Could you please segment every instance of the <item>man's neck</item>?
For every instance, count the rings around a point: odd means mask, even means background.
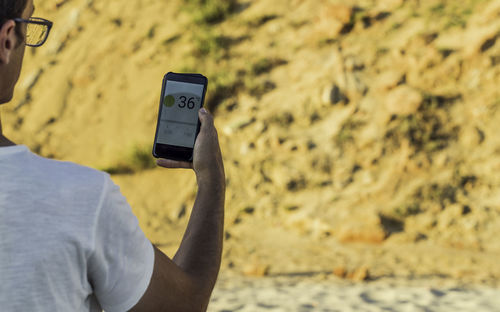
[[[8,139],[3,135],[2,128],[1,117],[0,120],[0,147],[11,146],[16,145],[16,144]]]

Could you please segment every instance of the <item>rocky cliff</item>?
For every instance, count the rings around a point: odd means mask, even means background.
[[[150,153],[155,128],[162,76],[168,71],[205,73],[209,78],[207,105],[215,115],[225,161],[227,180],[226,249],[224,266],[248,274],[265,274],[299,272],[334,272],[341,277],[361,270],[361,278],[434,276],[494,284],[500,275],[498,262],[500,225],[500,181],[495,172],[500,169],[500,138],[497,133],[500,116],[500,42],[500,1],[486,0],[447,1],[443,0],[333,1],[323,0],[263,1],[152,1],[53,0],[36,3],[37,14],[56,22],[47,46],[29,50],[14,101],[3,109],[3,122],[7,135],[44,156],[73,161],[109,171],[127,196],[147,235],[166,250],[174,253],[194,198],[196,185],[192,173],[155,169]]]

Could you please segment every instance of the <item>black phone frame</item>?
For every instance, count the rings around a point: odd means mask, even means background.
[[[206,77],[200,74],[182,73],[178,73],[168,72],[163,78],[158,117],[156,130],[152,153],[155,158],[162,158],[180,161],[193,162],[193,148],[157,143],[158,133],[160,126],[161,116],[166,86],[169,80],[174,81],[190,83],[199,84],[204,86],[200,108],[203,107],[208,83],[208,81]],[[201,124],[199,118],[195,138],[195,142],[200,130]]]

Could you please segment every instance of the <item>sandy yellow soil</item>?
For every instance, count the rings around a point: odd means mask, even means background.
[[[150,153],[155,129],[162,77],[167,71],[200,72],[209,77],[208,107],[215,113],[227,173],[226,232],[223,270],[250,275],[302,274],[309,276],[328,274],[355,280],[374,280],[388,278],[430,278],[493,285],[500,279],[500,175],[500,137],[497,132],[500,119],[500,0],[459,1],[431,0],[352,1],[314,0],[240,1],[218,21],[203,21],[204,10],[194,8],[194,1],[159,1],[49,0],[36,2],[37,14],[55,22],[53,33],[44,47],[27,51],[25,63],[14,101],[1,110],[6,135],[44,156],[76,162],[111,172],[135,211],[147,236],[172,256],[181,239],[197,189],[193,172],[154,168]]]

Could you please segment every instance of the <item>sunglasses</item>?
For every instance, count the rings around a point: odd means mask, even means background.
[[[38,47],[44,44],[48,37],[53,24],[51,21],[41,18],[36,17],[32,17],[28,19],[16,18],[13,19],[15,22],[27,24],[26,37],[26,45],[32,47]]]

